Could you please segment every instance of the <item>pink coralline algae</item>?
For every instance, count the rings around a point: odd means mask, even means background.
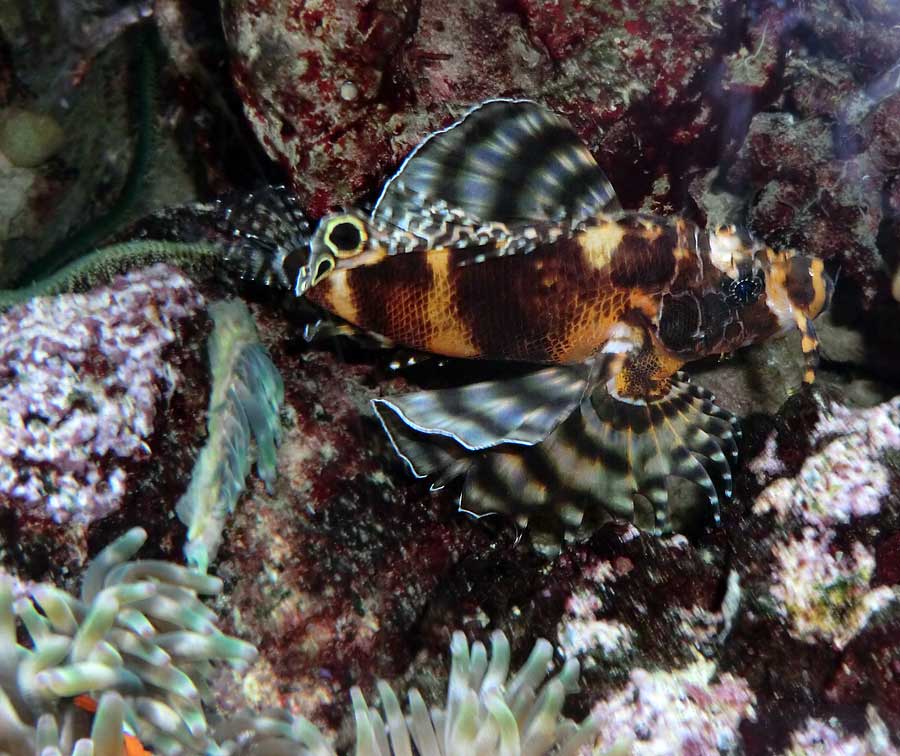
[[[572,592],[565,600],[565,611],[556,627],[556,637],[559,650],[566,657],[578,657],[583,669],[592,668],[605,661],[626,656],[632,651],[635,631],[625,623],[601,616],[610,612],[603,597],[608,587],[615,583],[620,574],[625,574],[634,567],[627,559],[617,560],[616,564],[604,559],[600,559],[583,566],[580,571],[580,577],[586,583]]]
[[[900,448],[900,396],[871,409],[855,410],[839,405],[832,405],[825,408],[812,434],[812,442],[825,442],[821,451],[808,457],[796,477],[779,479],[767,487],[758,498],[754,506],[754,514],[760,515],[773,510],[781,522],[794,515],[817,529],[848,521],[854,517],[876,514],[881,510],[881,499],[889,493],[889,472],[881,461],[886,451]],[[767,443],[766,450],[760,459],[751,464],[751,470],[763,477],[766,470],[777,471],[773,449],[774,437]]]
[[[188,278],[171,268],[161,265],[115,278],[108,286],[87,293],[35,299],[10,309],[0,321],[0,505],[24,509],[34,516],[51,518],[55,521],[88,523],[118,508],[126,491],[126,462],[147,456],[158,401],[178,380],[177,372],[163,357],[164,348],[176,341],[178,323],[196,311],[204,301]]]
[[[876,566],[875,551],[857,540],[842,541],[837,534],[857,518],[880,514],[883,500],[891,493],[892,474],[884,461],[885,452],[900,447],[900,397],[869,409],[853,409],[837,404],[820,405],[818,419],[808,436],[815,449],[803,462],[797,475],[778,479],[762,491],[752,509],[757,517],[772,512],[781,525],[800,531],[774,543],[770,592],[777,613],[785,619],[790,635],[805,642],[824,641],[841,650],[865,627],[871,616],[896,600],[897,594],[891,586],[871,586]],[[771,434],[760,457],[749,466],[759,481],[784,469],[779,467],[777,434]]]
[[[827,723],[819,719],[808,719],[802,730],[793,733],[789,747],[781,756],[899,756],[900,752],[890,741],[890,736],[884,722],[880,718],[873,706],[867,710],[868,730],[862,735],[851,735],[844,733],[837,722]]]
[[[774,551],[777,563],[771,594],[777,603],[777,611],[788,620],[790,635],[801,640],[821,639],[830,642],[838,649],[844,648],[859,632],[873,615],[895,600],[898,594],[889,586],[869,587],[875,568],[875,555],[860,542],[854,542],[849,553],[838,550],[832,543],[833,535],[830,531],[821,536],[808,528],[802,538],[776,544]]]
[[[635,756],[662,756],[666,754],[681,754],[695,756],[716,756],[737,751],[741,741],[738,729],[743,719],[754,719],[755,696],[745,680],[726,673],[714,683],[715,666],[712,662],[699,661],[685,669],[667,672],[637,669],[632,672],[629,684],[619,693],[595,705],[592,710],[592,716],[599,726],[598,742],[606,746],[619,745]]]
[[[572,594],[566,602],[566,613],[557,628],[557,643],[562,654],[567,657],[580,657],[584,668],[590,668],[597,663],[593,657],[606,658],[624,655],[632,647],[633,631],[626,624],[613,620],[606,620],[597,616],[604,609],[602,599],[591,590],[583,590]]]

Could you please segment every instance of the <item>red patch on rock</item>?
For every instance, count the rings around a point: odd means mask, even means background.
[[[227,2],[224,14],[238,89],[253,128],[271,156],[286,166],[293,186],[305,202],[314,194],[327,195],[318,206],[345,205],[358,200],[361,193],[374,193],[389,172],[422,138],[475,104],[489,97],[542,95],[547,104],[578,121],[576,127],[589,144],[596,143],[603,130],[633,108],[660,115],[671,108],[683,123],[641,123],[647,147],[663,143],[674,149],[696,140],[712,128],[708,118],[697,120],[702,73],[712,62],[721,28],[712,22],[720,13],[718,0],[705,0],[689,10],[665,3],[650,7],[629,0],[600,12],[594,4],[523,0],[492,4],[469,0],[448,4],[435,0],[364,3],[338,0],[312,12],[299,0],[272,0],[265,12],[249,0]],[[697,23],[697,13],[704,14],[710,23]]]
[[[900,584],[900,532],[892,534],[881,541],[876,548],[876,571],[873,584],[878,585],[895,585]]]
[[[848,646],[827,689],[827,698],[835,703],[860,706],[874,704],[890,730],[897,732],[900,727],[900,620],[895,619],[869,627]]]

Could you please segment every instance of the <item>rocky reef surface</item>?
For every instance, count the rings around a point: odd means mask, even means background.
[[[72,3],[82,16],[59,20],[49,6],[30,18],[3,17],[0,51],[0,170],[7,179],[0,209],[3,275],[8,282],[89,219],[116,210],[119,238],[142,231],[127,225],[139,211],[277,180],[292,183],[313,217],[335,204],[367,201],[416,141],[485,96],[533,96],[571,118],[628,207],[717,222],[742,222],[773,246],[791,245],[822,257],[838,282],[833,309],[820,329],[825,359],[818,388],[799,391],[800,348],[791,338],[747,351],[721,364],[697,365],[696,379],[745,420],[735,494],[717,526],[702,516],[686,534],[662,539],[612,525],[549,562],[531,551],[526,533],[498,516],[476,520],[456,510],[451,491],[432,494],[395,459],[367,407],[373,397],[470,380],[471,365],[390,369],[392,357],[342,340],[308,345],[301,333],[314,314],[268,293],[158,267],[100,284],[90,292],[35,302],[0,314],[0,564],[22,584],[45,580],[72,591],[92,556],[137,524],[151,534],[140,556],[182,561],[186,532],[175,511],[206,437],[211,384],[206,344],[213,325],[203,303],[236,296],[248,303],[261,341],[284,380],[281,441],[271,488],[251,473],[209,570],[223,585],[210,602],[224,631],[260,649],[245,669],[217,668],[210,679],[210,711],[285,709],[305,716],[345,744],[351,741],[350,689],[357,684],[372,701],[377,678],[441,703],[453,631],[487,642],[495,629],[505,632],[517,667],[540,637],[556,645],[556,662],[580,661],[581,689],[567,698],[566,716],[595,718],[598,753],[624,741],[633,753],[896,753],[900,737],[900,350],[896,322],[900,292],[899,12],[892,3],[546,2],[460,3],[245,0],[223,1],[224,32],[208,21],[217,4],[160,0],[153,6]],[[43,120],[29,122],[39,144],[21,147],[22,112],[44,114],[65,125],[109,90],[129,102],[137,80],[111,75],[129,69],[129,24],[150,14],[160,40],[151,180],[125,213],[108,199],[126,179],[140,146],[126,126],[103,142],[86,126],[60,134]],[[60,34],[74,23],[84,32],[77,47]]]

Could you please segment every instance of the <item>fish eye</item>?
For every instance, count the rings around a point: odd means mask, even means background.
[[[324,239],[327,246],[339,257],[348,257],[359,253],[368,236],[362,224],[358,219],[350,217],[344,217],[333,220],[326,229]]]
[[[361,236],[358,229],[354,224],[347,222],[343,222],[336,225],[331,231],[329,237],[330,241],[341,251],[350,251],[357,248],[361,240]]]

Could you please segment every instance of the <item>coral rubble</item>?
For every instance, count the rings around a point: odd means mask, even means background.
[[[599,740],[604,743],[627,742],[635,756],[673,753],[710,755],[738,752],[740,740],[738,728],[743,718],[753,719],[755,696],[745,681],[728,674],[721,675],[717,682],[711,681],[716,669],[712,663],[701,661],[687,668],[670,672],[651,672],[639,668],[632,672],[629,684],[618,694],[600,702],[593,708],[592,715],[599,727]]]
[[[847,522],[854,517],[877,514],[881,508],[881,501],[889,492],[890,473],[882,460],[888,451],[900,449],[900,397],[870,409],[855,411],[843,405],[833,404],[823,407],[822,417],[810,434],[810,442],[823,441],[823,449],[807,458],[796,476],[780,478],[765,489],[754,504],[754,512],[757,516],[773,510],[782,522],[794,517],[818,528]],[[758,460],[754,468],[765,474],[767,464]],[[772,447],[768,459],[776,472],[778,463],[772,456]],[[774,437],[768,443],[776,443]]]
[[[786,751],[782,752],[782,756],[830,756],[838,754],[842,756],[898,756],[900,750],[891,743],[889,734],[885,725],[872,706],[867,710],[868,730],[860,735],[848,734],[838,725],[817,719],[810,718],[801,729],[792,733],[790,745]]]
[[[841,649],[863,628],[872,615],[883,609],[898,597],[890,586],[870,588],[875,566],[874,554],[859,542],[853,543],[851,553],[837,552],[832,544],[833,533],[818,536],[812,529],[807,529],[802,537],[774,545],[775,562],[771,592],[779,612],[789,621],[791,634],[800,639],[825,639]]]
[[[896,600],[899,593],[889,586],[871,586],[876,566],[874,549],[856,540],[838,540],[838,529],[859,518],[876,516],[892,489],[892,473],[885,463],[885,454],[900,447],[900,400],[895,399],[870,409],[854,410],[834,402],[819,401],[818,418],[809,433],[808,441],[816,450],[806,457],[795,476],[780,477],[765,488],[755,501],[753,513],[759,517],[771,512],[790,535],[774,543],[771,593],[779,613],[788,621],[791,634],[800,639],[820,638],[842,648],[861,631],[870,618]],[[777,457],[778,442],[774,433],[767,439],[765,451],[752,466],[759,479],[786,471]]]

